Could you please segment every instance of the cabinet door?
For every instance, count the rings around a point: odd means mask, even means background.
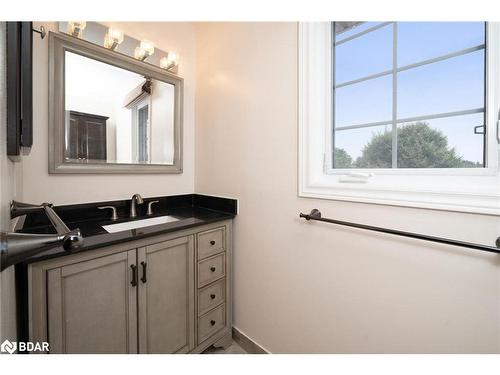
[[[69,111],[69,122],[66,130],[68,135],[68,143],[65,150],[65,157],[74,160],[78,159],[93,160],[107,160],[106,136],[106,122],[108,117],[72,111]]]
[[[84,131],[86,151],[86,159],[93,160],[106,160],[107,156],[106,145],[106,122],[93,121],[92,118],[82,118],[81,120],[84,126]]]
[[[136,250],[131,250],[57,268],[47,271],[48,335],[51,353],[137,353],[137,286],[132,285],[133,274],[136,263]]]
[[[159,243],[138,249],[139,285],[138,291],[139,321],[139,353],[173,353],[186,352],[194,347],[194,263],[193,236],[188,236]]]

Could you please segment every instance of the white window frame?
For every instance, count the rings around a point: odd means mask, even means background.
[[[485,146],[486,168],[392,169],[333,169],[331,164],[332,136],[332,37],[330,22],[299,23],[299,183],[298,192],[301,197],[318,198],[456,211],[496,215],[500,215],[499,133],[498,122],[500,91],[500,23],[487,22],[486,43],[486,122],[487,140]],[[366,178],[357,178],[359,174],[374,175]]]
[[[148,162],[152,161],[151,160],[151,129],[150,124],[152,112],[152,96],[149,94],[133,105],[131,109],[132,123],[132,153],[134,162],[137,163],[139,162],[138,134],[138,122],[139,110],[144,107],[148,105],[148,115],[147,138],[147,142]]]

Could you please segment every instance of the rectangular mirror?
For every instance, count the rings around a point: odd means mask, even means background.
[[[50,120],[49,173],[182,173],[181,144],[182,79],[157,67],[122,54],[67,35],[50,33]]]

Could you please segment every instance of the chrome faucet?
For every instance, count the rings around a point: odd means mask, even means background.
[[[134,218],[135,217],[137,216],[136,208],[136,204],[142,204],[144,203],[143,199],[140,194],[134,194],[131,199],[130,213],[130,217]]]

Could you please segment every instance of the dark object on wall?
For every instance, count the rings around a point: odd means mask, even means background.
[[[33,47],[32,30],[32,22],[7,22],[7,154],[12,160],[17,160],[21,153],[28,153],[33,143],[32,118],[32,51]]]
[[[107,161],[106,140],[106,122],[109,117],[98,115],[73,111],[69,111],[69,119],[67,132],[68,136],[67,144],[65,150],[65,159],[71,162],[94,161]]]

